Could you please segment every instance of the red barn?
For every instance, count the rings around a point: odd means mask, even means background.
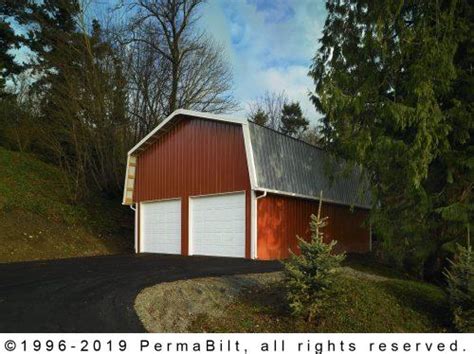
[[[338,240],[337,249],[349,252],[368,252],[372,246],[369,227],[365,223],[370,205],[368,195],[360,192],[360,174],[354,171],[335,178],[344,165],[321,149],[254,123],[229,117],[178,109],[129,151],[128,157],[123,204],[136,207],[135,238],[136,252],[239,257],[258,259],[285,259],[291,250],[297,251],[297,236],[309,237],[309,216],[317,211],[318,197],[323,190],[323,214],[329,216],[329,225],[325,230],[326,238]]]

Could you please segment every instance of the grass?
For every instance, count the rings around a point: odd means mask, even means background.
[[[95,194],[82,203],[72,203],[69,197],[67,177],[56,167],[39,160],[34,155],[10,151],[0,147],[0,241],[3,245],[0,249],[0,262],[4,262],[58,258],[126,252],[130,249],[132,242],[132,231],[133,219],[128,210],[120,205],[120,200],[111,200]]]
[[[202,314],[195,319],[189,330],[193,332],[327,332],[444,332],[449,330],[448,312],[446,297],[442,290],[432,285],[412,281],[391,279],[384,281],[363,280],[349,276],[342,275],[337,285],[325,302],[316,320],[311,323],[303,319],[292,316],[286,303],[283,283],[272,287],[255,287],[244,291],[240,299],[228,306],[225,316],[218,318]]]
[[[260,287],[277,282],[282,278],[280,273],[268,273],[266,274],[255,274],[201,278],[159,284],[141,291],[135,301],[135,309],[145,328],[150,332],[186,332],[189,327],[197,316],[205,314],[212,318],[224,316],[228,306],[239,299],[242,288]]]
[[[412,276],[407,273],[405,273],[398,269],[385,264],[381,265],[373,256],[365,254],[351,254],[344,260],[343,265],[359,271],[374,275],[391,278],[410,279]]]
[[[437,286],[405,277],[400,277],[398,272],[364,259],[350,259],[341,270],[335,287],[328,296],[314,321],[310,322],[292,315],[286,302],[284,281],[273,273],[258,275],[258,281],[242,281],[242,277],[206,278],[166,284],[166,289],[161,285],[146,289],[137,297],[135,305],[140,318],[149,331],[217,332],[426,332],[442,332],[451,331],[447,299],[443,290]],[[165,312],[174,314],[179,313],[180,328],[174,327],[163,321]],[[187,311],[191,302],[197,308],[202,310]],[[183,298],[182,294],[187,294],[184,300],[176,302],[172,298]]]

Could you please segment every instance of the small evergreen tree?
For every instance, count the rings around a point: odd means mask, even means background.
[[[329,243],[324,242],[322,229],[328,224],[328,217],[321,217],[322,199],[322,194],[321,192],[317,216],[311,214],[311,220],[310,224],[311,232],[311,240],[308,242],[298,236],[298,246],[301,251],[301,255],[297,255],[290,251],[291,254],[289,260],[285,264],[285,273],[287,288],[287,297],[291,309],[294,314],[300,316],[305,316],[308,320],[312,320],[327,296],[327,291],[332,285],[335,279],[335,269],[340,266],[341,261],[345,258],[344,254],[337,255],[333,254],[333,249],[337,242],[334,240]]]
[[[451,269],[445,272],[448,284],[448,290],[454,325],[461,332],[474,332],[474,254],[468,236],[468,242],[466,247],[458,246],[458,252],[454,261],[451,261]]]
[[[309,121],[304,117],[299,102],[292,102],[294,103],[284,104],[281,112],[280,125],[279,129],[283,134],[299,138],[308,129],[309,125]]]
[[[255,123],[264,126],[266,126],[269,121],[269,117],[267,113],[261,109],[259,108],[254,114],[250,116],[250,120]]]

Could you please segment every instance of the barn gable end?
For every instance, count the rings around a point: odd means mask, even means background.
[[[201,119],[192,117],[181,121],[172,127],[162,136],[151,144],[137,156],[136,187],[134,195],[134,202],[174,198],[189,195],[202,195],[250,190],[250,183],[242,130],[240,125]]]

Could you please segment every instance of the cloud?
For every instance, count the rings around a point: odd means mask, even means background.
[[[233,70],[235,85],[235,98],[241,102],[243,115],[247,109],[247,104],[266,91],[285,91],[292,100],[298,100],[306,114],[315,122],[318,116],[308,98],[308,91],[314,88],[312,81],[307,75],[311,61],[317,49],[326,14],[323,1],[306,0],[290,1],[282,0],[244,0],[240,1],[211,1],[202,10],[201,24],[216,40],[222,44]]]

